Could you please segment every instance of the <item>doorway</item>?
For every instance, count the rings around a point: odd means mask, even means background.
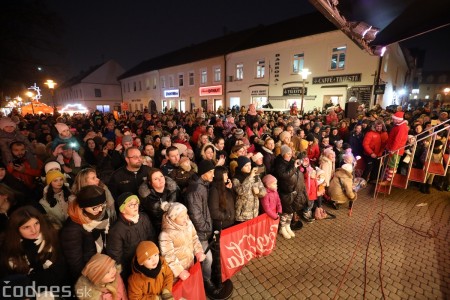
[[[157,108],[156,104],[154,100],[150,100],[149,105],[151,115],[152,114],[157,113]]]

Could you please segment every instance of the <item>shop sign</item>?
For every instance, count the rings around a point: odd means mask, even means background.
[[[123,102],[122,104],[121,102],[121,110],[124,111],[128,111],[129,110],[128,103],[127,102]]]
[[[267,94],[267,89],[262,89],[260,90],[252,90],[251,92],[251,96],[266,96]]]
[[[385,86],[387,85],[384,84],[380,84],[382,85],[375,85],[374,94],[375,95],[377,95],[384,94],[385,90]]]
[[[335,76],[331,76],[313,77],[312,82],[314,84],[329,84],[333,83],[352,82],[360,82],[361,80],[361,73],[356,73],[358,74],[351,74]]]
[[[222,85],[218,85],[216,86],[199,87],[199,96],[207,96],[222,95]]]
[[[167,98],[171,98],[178,97],[180,96],[179,89],[172,89],[170,90],[165,90],[164,93],[164,97]]]
[[[291,87],[287,88],[284,88],[283,91],[283,96],[293,96],[293,95],[297,96],[301,96],[302,94],[302,87]],[[303,95],[307,95],[307,88],[305,87]]]
[[[276,84],[279,80],[280,70],[280,54],[279,53],[275,54],[275,55],[273,71],[274,75],[274,80]]]

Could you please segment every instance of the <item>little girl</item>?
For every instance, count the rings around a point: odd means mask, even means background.
[[[171,293],[173,282],[173,273],[164,258],[160,256],[159,248],[152,241],[141,241],[137,248],[135,256],[132,263],[132,274],[128,280],[128,291],[129,299],[174,299]]]
[[[281,200],[277,191],[277,179],[273,176],[269,174],[263,177],[262,181],[266,189],[266,194],[261,200],[261,205],[264,212],[270,217],[275,220],[279,218],[279,216],[282,212]],[[287,232],[285,226],[289,226],[290,224],[284,223],[279,232],[287,239],[291,238],[290,234]]]
[[[80,145],[77,139],[73,137],[68,126],[63,123],[56,123],[55,126],[58,132],[58,136],[54,138],[52,145],[52,153],[56,148],[59,144],[65,144],[66,149],[70,148],[73,149],[73,159],[76,167],[81,167],[81,163],[82,161],[80,156],[78,152],[80,148]],[[63,155],[59,154],[56,160],[62,165],[64,165]]]
[[[318,198],[318,194],[317,193],[318,189],[317,176],[316,170],[314,169],[310,166],[309,166],[305,168],[304,176],[306,189],[306,190],[308,197],[308,204],[305,208],[303,213],[303,217],[306,221],[310,223],[314,220],[314,217],[312,213],[315,203]]]
[[[68,217],[68,197],[70,196],[70,192],[68,188],[65,183],[64,175],[60,171],[56,170],[50,170],[46,175],[46,185],[43,192],[43,197],[39,202],[46,212],[49,219],[56,229],[61,229],[63,224]]]

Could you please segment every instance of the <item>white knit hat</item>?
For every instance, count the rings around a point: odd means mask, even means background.
[[[65,130],[70,130],[70,128],[68,127],[69,126],[63,123],[56,123],[55,126],[58,132],[59,133],[60,133]]]
[[[343,164],[341,168],[347,171],[347,172],[351,173],[353,172],[353,168],[352,165],[347,163],[348,164]]]
[[[59,169],[57,170],[61,171],[61,165],[56,161],[51,161],[47,163],[46,163],[44,168],[47,175],[48,171],[55,169]]]

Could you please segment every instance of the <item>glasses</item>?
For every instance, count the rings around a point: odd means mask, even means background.
[[[141,159],[144,157],[142,156],[128,156],[129,159]]]
[[[132,203],[129,203],[128,206],[130,208],[134,208],[138,207],[139,203],[140,202],[136,202]]]
[[[91,209],[95,212],[99,210],[100,208],[104,209],[106,206],[106,202],[103,202],[105,203],[95,206],[91,207]]]

